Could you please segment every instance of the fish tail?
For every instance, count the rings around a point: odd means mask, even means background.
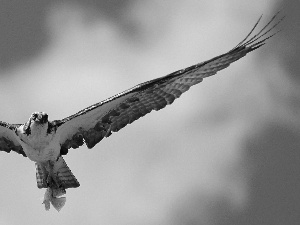
[[[66,197],[62,197],[58,198],[55,197],[51,199],[51,203],[55,209],[59,212],[65,204],[66,200]]]

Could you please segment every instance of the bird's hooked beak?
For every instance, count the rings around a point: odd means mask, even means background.
[[[46,113],[42,112],[36,112],[32,114],[30,120],[31,120],[35,122],[37,122],[41,124],[44,124],[48,122],[48,115]]]

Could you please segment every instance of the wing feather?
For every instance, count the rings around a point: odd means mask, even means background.
[[[12,124],[10,124],[0,121],[0,151],[4,151],[8,153],[12,151],[16,152],[26,157],[26,155],[22,147],[17,140],[17,137],[15,133],[15,129],[20,126],[20,124],[16,125]]]
[[[264,45],[266,40],[273,36],[276,33],[271,33],[277,25],[281,22],[283,18],[279,19],[276,23],[274,22],[278,15],[277,12],[271,19],[262,29],[258,31],[256,35],[251,36],[261,19],[261,16],[254,27],[244,40],[238,44],[235,48],[226,53],[206,61],[172,73],[166,76],[149,81],[138,85],[128,90],[114,96],[106,100],[86,108],[71,116],[61,120],[55,121],[57,125],[57,131],[60,137],[61,153],[66,155],[69,148],[77,148],[85,143],[88,148],[92,148],[105,137],[109,136],[114,132],[118,131],[127,125],[149,113],[153,110],[159,110],[163,108],[167,105],[171,104],[192,86],[201,82],[205,78],[213,75],[243,57],[248,53]]]

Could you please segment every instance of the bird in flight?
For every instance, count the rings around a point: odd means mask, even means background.
[[[63,155],[66,155],[71,148],[75,149],[81,146],[85,143],[88,148],[92,148],[105,137],[109,137],[112,133],[117,132],[124,127],[154,110],[158,111],[167,105],[171,104],[192,86],[201,82],[205,78],[215,74],[246,55],[250,52],[264,45],[266,41],[277,33],[273,30],[284,18],[277,19],[279,12],[278,11],[265,26],[254,35],[254,31],[263,16],[261,16],[258,20],[248,35],[235,47],[226,53],[208,60],[175,72],[165,76],[145,82],[98,103],[90,106],[70,116],[60,120],[48,121],[48,115],[44,112],[36,112],[32,114],[27,122],[23,124],[11,124],[0,121],[0,151],[10,152],[13,151],[22,155],[35,162],[36,168],[36,178],[38,188],[46,188],[44,199],[45,209],[49,210],[51,203],[58,212],[65,205],[66,197],[59,197],[66,193],[66,189],[80,187],[79,183],[63,159]]]

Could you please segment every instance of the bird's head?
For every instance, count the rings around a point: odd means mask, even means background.
[[[32,113],[32,114],[30,118],[31,122],[35,122],[39,124],[44,124],[48,122],[48,115],[44,112],[36,112]]]
[[[29,119],[29,121],[24,124],[23,128],[24,132],[28,135],[32,134],[32,132],[37,131],[35,132],[40,132],[41,129],[45,129],[47,130],[49,126],[48,123],[48,116],[46,113],[42,112],[34,112]]]

